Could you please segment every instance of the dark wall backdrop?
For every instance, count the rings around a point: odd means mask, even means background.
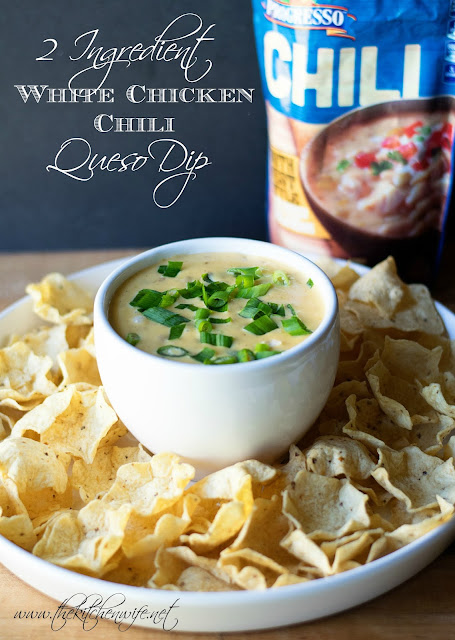
[[[1,118],[0,251],[146,246],[199,235],[231,235],[265,238],[265,185],[266,127],[254,41],[250,2],[245,0],[41,0],[2,0],[0,7],[0,45],[2,49],[0,108]],[[30,99],[25,105],[13,85],[20,84],[46,84],[52,87],[64,87],[72,75],[90,63],[72,62],[67,58],[74,53],[74,40],[78,35],[95,28],[101,30],[95,44],[105,47],[150,44],[172,19],[187,12],[199,13],[206,26],[215,22],[213,43],[204,45],[203,51],[214,61],[212,71],[195,86],[222,88],[255,88],[253,104],[130,104],[123,95],[130,84],[160,87],[189,87],[178,64],[144,61],[130,65],[115,64],[104,86],[115,88],[116,99],[113,104],[51,104]],[[175,205],[161,210],[153,203],[152,192],[158,181],[157,167],[150,165],[134,173],[98,172],[89,182],[80,182],[46,169],[64,141],[73,137],[85,138],[99,155],[145,153],[148,143],[159,137],[175,137],[191,149],[206,153],[213,164],[202,170]],[[175,134],[131,133],[98,133],[93,126],[93,118],[100,113],[136,117],[175,117]],[[36,61],[50,46],[42,44],[45,38],[55,38],[59,43],[52,62]]]

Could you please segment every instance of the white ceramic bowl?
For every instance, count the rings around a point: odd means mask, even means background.
[[[100,375],[112,405],[132,434],[154,453],[173,451],[195,466],[199,476],[241,460],[254,458],[267,462],[275,460],[307,431],[322,409],[332,387],[337,367],[339,351],[339,319],[336,293],[329,279],[320,268],[299,254],[268,243],[239,238],[201,238],[172,243],[149,250],[127,261],[106,278],[96,296],[94,309],[95,341]],[[113,330],[108,320],[109,304],[116,289],[134,273],[173,256],[205,252],[238,252],[268,258],[310,277],[320,292],[325,309],[322,323],[306,340],[279,355],[270,358],[233,365],[207,366],[170,360],[150,354],[131,346]]]

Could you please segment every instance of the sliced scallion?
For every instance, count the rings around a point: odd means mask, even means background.
[[[306,283],[311,289],[314,285],[313,279],[309,278]]]
[[[213,349],[207,348],[203,348],[202,351],[195,355],[190,356],[199,362],[203,363],[204,364],[209,364],[211,360],[211,358],[215,355],[215,351]]]
[[[237,355],[238,359],[239,362],[243,362],[252,361],[256,359],[254,354],[251,350],[244,348],[239,351]]]
[[[266,351],[261,351],[256,353],[256,359],[261,359],[276,355],[277,355],[283,352],[280,351],[270,350],[264,350]]]
[[[164,356],[171,357],[183,357],[189,354],[186,349],[176,346],[172,345],[166,345],[157,349],[157,353]]]
[[[279,315],[284,317],[285,316],[285,312],[284,305],[270,302],[267,304],[271,307],[272,311],[272,314]]]
[[[263,335],[277,328],[278,326],[269,316],[263,315],[258,318],[249,324],[244,327],[245,330],[256,335]]]
[[[215,318],[211,317],[209,321],[213,324],[222,324],[229,323],[233,320],[230,317],[226,318]]]
[[[153,321],[168,327],[172,327],[180,324],[189,322],[189,319],[184,317],[169,310],[164,308],[158,307],[154,307],[143,311],[143,315],[149,319]]]
[[[267,315],[271,315],[272,311],[272,307],[268,304],[263,302],[257,298],[250,298],[244,308],[238,313],[241,317],[254,319],[264,314]]]
[[[201,308],[202,309],[198,309],[195,314],[195,320],[206,319],[211,315],[211,311],[209,309],[205,309]]]
[[[286,286],[289,286],[291,283],[289,276],[286,275],[284,271],[280,270],[278,270],[273,273],[272,278],[273,283]]]
[[[234,338],[225,335],[206,332],[200,332],[200,342],[210,344],[214,346],[231,347]]]
[[[254,286],[254,277],[252,276],[238,275],[236,278],[235,284],[240,288],[249,288],[253,286]]]
[[[140,340],[141,339],[139,335],[137,333],[131,332],[127,334],[126,338],[125,338],[127,342],[133,346],[137,346],[136,345]]]
[[[155,290],[149,289],[143,289],[138,292],[134,298],[129,304],[132,306],[143,310],[154,307],[159,306],[163,296],[163,293]]]
[[[227,272],[232,274],[236,276],[250,276],[256,279],[260,278],[262,274],[262,269],[259,267],[235,267],[227,269]]]
[[[181,270],[183,262],[177,261],[169,261],[167,265],[162,265],[158,268],[158,272],[162,275],[169,277],[176,277]]]
[[[212,325],[210,321],[208,320],[202,319],[198,319],[200,320],[195,320],[195,325],[199,332],[206,332],[210,333],[212,330]]]
[[[290,310],[292,315],[295,316],[297,315],[296,312],[294,308],[291,304],[288,304],[286,305],[289,310]]]
[[[311,334],[312,332],[295,314],[290,318],[286,319],[282,321],[282,326],[284,330],[292,336],[305,335]]]
[[[185,325],[186,324],[182,323],[171,327],[170,329],[169,338],[167,339],[172,340],[179,339],[184,331]]]
[[[238,361],[237,357],[234,355],[228,355],[224,356],[220,356],[216,358],[213,359],[211,363],[216,365],[225,364],[230,364],[237,363]]]
[[[264,283],[248,288],[242,288],[238,290],[237,295],[238,298],[244,298],[248,299],[261,297],[267,293],[272,286],[272,283]]]
[[[197,312],[198,310],[202,310],[202,308],[195,306],[197,305],[187,304],[178,304],[180,305],[176,305],[176,309],[189,309],[190,311]]]
[[[175,303],[175,302],[179,296],[179,292],[176,290],[170,290],[172,291],[165,292],[160,302],[159,306],[165,308],[170,306]]]
[[[202,294],[202,283],[196,280],[193,281],[189,282],[188,281],[186,289],[180,289],[179,292],[182,297],[186,299],[192,299],[190,298],[200,297]]]

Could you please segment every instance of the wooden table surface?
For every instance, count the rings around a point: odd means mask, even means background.
[[[323,620],[281,629],[251,633],[225,634],[191,634],[172,632],[172,638],[190,640],[197,638],[219,640],[225,636],[235,640],[396,640],[455,640],[455,543],[449,549],[421,573],[387,594],[351,610]],[[27,283],[39,279],[49,271],[59,271],[65,274],[109,260],[136,253],[136,251],[98,251],[14,254],[0,254],[0,309],[21,296]],[[0,638],[5,640],[46,639],[53,633],[47,620],[14,618],[16,611],[55,611],[58,604],[21,581],[0,565]],[[436,297],[455,310],[455,284],[452,265],[439,282],[436,292]],[[88,638],[79,620],[71,620],[58,633],[58,638],[71,639]],[[89,632],[89,638],[104,640],[120,633],[113,623],[100,620],[95,629]],[[166,632],[131,628],[124,633],[135,639],[164,639]],[[453,265],[453,252],[449,252],[449,264]]]

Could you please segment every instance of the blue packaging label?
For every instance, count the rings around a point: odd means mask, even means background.
[[[451,182],[451,158],[455,103],[451,96],[455,95],[455,5],[448,0],[354,0],[342,5],[293,0],[253,0],[257,49],[267,109],[270,145],[269,198],[269,221],[272,241],[308,252],[363,256],[374,260],[387,250],[378,246],[386,237],[392,245],[398,239],[441,234]],[[423,180],[428,188],[419,190],[427,205],[416,212],[411,191]],[[316,164],[317,168],[309,169],[304,163]],[[438,194],[431,201],[430,191]],[[353,214],[349,208],[360,209]]]

